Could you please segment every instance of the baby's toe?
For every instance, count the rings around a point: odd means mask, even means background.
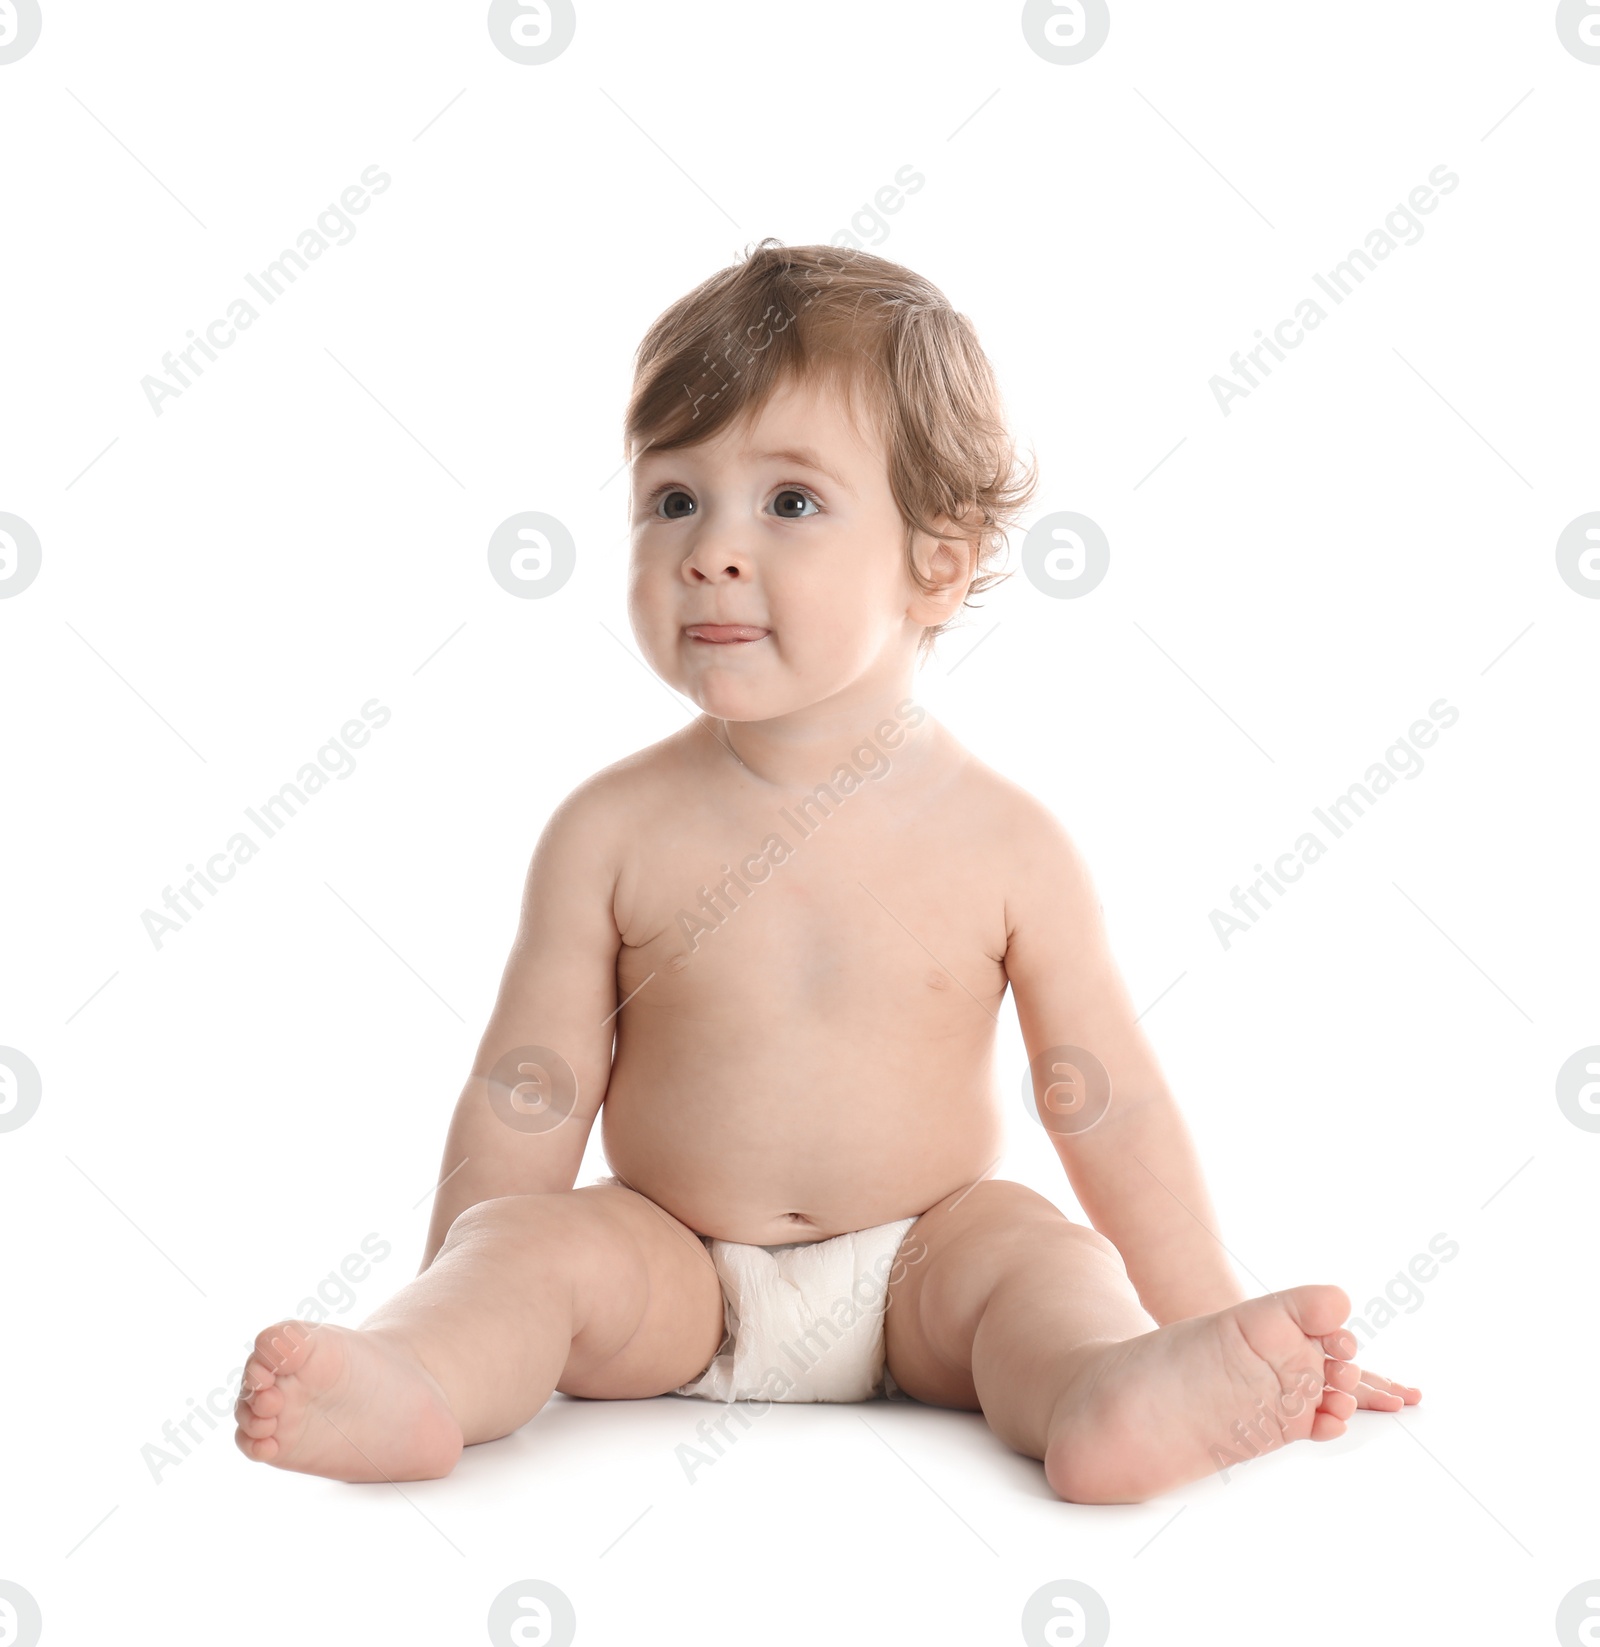
[[[247,1398],[262,1390],[271,1388],[276,1380],[276,1375],[270,1366],[256,1356],[252,1356],[246,1363],[241,1385],[241,1394]]]
[[[269,1374],[279,1374],[297,1369],[304,1360],[310,1340],[310,1329],[300,1321],[291,1320],[278,1323],[261,1331],[255,1341],[255,1352],[247,1366],[247,1378],[253,1366]]]
[[[1358,1403],[1355,1395],[1331,1388],[1325,1391],[1318,1409],[1319,1413],[1328,1415],[1342,1421],[1348,1419],[1357,1409]]]
[[[265,1439],[277,1431],[277,1418],[257,1417],[247,1412],[239,1418],[238,1425],[239,1431],[253,1440]]]
[[[286,1399],[282,1386],[271,1385],[248,1396],[244,1403],[252,1414],[259,1417],[275,1417],[283,1410]]]
[[[242,1427],[236,1430],[234,1439],[239,1450],[252,1462],[268,1462],[275,1453],[278,1445],[275,1439],[268,1437],[258,1439],[247,1435]]]
[[[1328,1359],[1324,1364],[1323,1382],[1328,1389],[1353,1393],[1361,1387],[1360,1369],[1353,1363],[1342,1360]]]
[[[1275,1295],[1304,1333],[1324,1340],[1324,1347],[1334,1354],[1343,1354],[1329,1341],[1348,1339],[1350,1350],[1354,1349],[1354,1338],[1340,1326],[1350,1313],[1350,1299],[1340,1288],[1322,1283],[1295,1287]]]
[[[1346,1433],[1347,1427],[1344,1419],[1336,1417],[1326,1410],[1320,1410],[1314,1415],[1310,1438],[1314,1441],[1327,1441],[1336,1439]]]

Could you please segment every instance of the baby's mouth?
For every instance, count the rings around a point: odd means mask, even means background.
[[[762,640],[770,634],[769,630],[757,626],[718,624],[697,624],[686,627],[684,632],[690,640],[715,645],[730,645],[747,644]]]

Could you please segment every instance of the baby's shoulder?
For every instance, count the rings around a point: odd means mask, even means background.
[[[552,811],[551,822],[563,831],[593,838],[603,838],[637,829],[641,817],[646,816],[681,785],[683,760],[679,738],[675,735],[624,756],[581,780]]]
[[[962,747],[962,759],[955,773],[957,812],[988,839],[998,853],[1038,854],[1071,849],[1063,821],[1049,805],[1022,785],[993,768]]]
[[[965,845],[982,856],[990,885],[998,888],[1003,902],[1007,946],[1029,931],[1082,931],[1090,930],[1100,904],[1090,869],[1060,816],[1049,804],[1014,780],[970,756],[960,775],[964,788],[957,803],[971,833]]]

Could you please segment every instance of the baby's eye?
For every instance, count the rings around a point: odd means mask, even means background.
[[[693,512],[694,500],[685,492],[679,489],[673,489],[663,493],[658,502],[658,513],[669,519],[680,519]],[[680,502],[688,507],[679,509],[676,505]]]
[[[818,508],[816,499],[802,488],[790,487],[782,489],[775,497],[774,502],[776,511],[781,518],[791,519],[808,518],[806,514],[794,511],[793,505],[797,501],[802,506],[808,504],[815,510]]]

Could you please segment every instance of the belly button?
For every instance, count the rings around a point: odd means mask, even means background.
[[[680,972],[686,968],[689,963],[687,955],[679,954],[668,963],[668,970],[672,972]]]
[[[927,981],[929,987],[940,990],[949,988],[949,979],[943,972],[935,971],[928,974]]]

